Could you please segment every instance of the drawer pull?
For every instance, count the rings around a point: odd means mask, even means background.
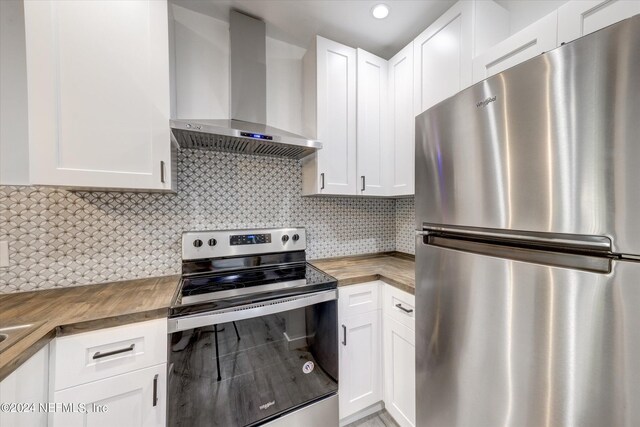
[[[131,351],[133,351],[135,346],[135,342],[129,346],[129,347],[121,349],[111,351],[103,353],[100,352],[96,352],[92,357],[94,360],[114,355]]]
[[[403,307],[401,303],[399,303],[394,306],[407,313],[411,313],[415,310],[411,309],[408,309]]]
[[[153,400],[152,402],[154,407],[157,406],[158,400],[157,390],[158,386],[158,375],[157,373],[154,377],[153,382]]]

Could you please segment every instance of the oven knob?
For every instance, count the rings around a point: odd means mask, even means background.
[[[294,234],[292,237],[292,238],[294,242],[298,241],[300,237],[299,236],[298,234]]]
[[[217,240],[214,238],[212,238],[208,240],[208,245],[212,247],[216,245],[217,244]]]
[[[193,246],[198,248],[202,246],[203,244],[202,240],[198,239],[196,239],[195,241],[194,239]]]
[[[289,240],[289,236],[285,234],[285,235],[282,236],[282,242],[285,243]]]

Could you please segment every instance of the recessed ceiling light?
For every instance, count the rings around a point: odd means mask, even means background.
[[[371,12],[374,17],[378,19],[383,19],[387,17],[389,13],[389,8],[387,5],[383,4],[378,4],[371,9]]]

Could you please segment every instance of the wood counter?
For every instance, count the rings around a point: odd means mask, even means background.
[[[415,263],[412,255],[395,252],[391,253],[340,257],[309,261],[312,265],[337,279],[339,287],[376,280],[381,280],[411,294],[415,294]]]
[[[55,337],[59,336],[165,317],[178,289],[180,276],[175,275],[65,288],[0,295],[0,327],[16,326],[22,324],[41,323],[38,327],[0,354],[0,381]]]

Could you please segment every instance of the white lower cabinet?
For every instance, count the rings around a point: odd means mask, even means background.
[[[20,366],[0,383],[0,403],[9,404],[34,404],[33,410],[20,412],[14,411],[0,411],[0,426],[23,427],[47,427],[47,411],[41,411],[39,405],[44,405],[49,401],[48,394],[48,378],[49,346],[47,345]]]
[[[49,415],[49,424],[54,427],[81,426],[125,426],[129,427],[156,426],[166,426],[167,342],[167,319],[158,319],[55,338],[51,346],[51,355],[49,364],[51,397],[57,409]]]
[[[54,412],[52,418],[52,425],[65,427],[80,426],[102,427],[123,426],[139,427],[146,426],[166,426],[166,363],[143,369],[69,388],[55,392],[54,401],[59,404],[67,405],[71,404],[72,411],[66,411],[62,410]]]
[[[383,383],[385,408],[401,427],[410,426],[415,426],[416,415],[415,396],[415,331],[388,316],[383,315],[383,341],[384,379]]]
[[[371,282],[363,284],[340,288],[339,292],[340,302],[357,301],[353,303],[341,303],[339,313],[339,361],[340,365],[339,374],[339,413],[342,420],[382,400],[381,349],[381,329],[380,325],[381,315],[378,296],[379,292],[380,282]]]
[[[340,376],[339,380],[340,418],[343,424],[354,421],[360,417],[365,416],[383,402],[386,409],[402,427],[415,425],[415,335],[414,331],[415,297],[381,281],[376,281],[339,288],[339,302]]]

